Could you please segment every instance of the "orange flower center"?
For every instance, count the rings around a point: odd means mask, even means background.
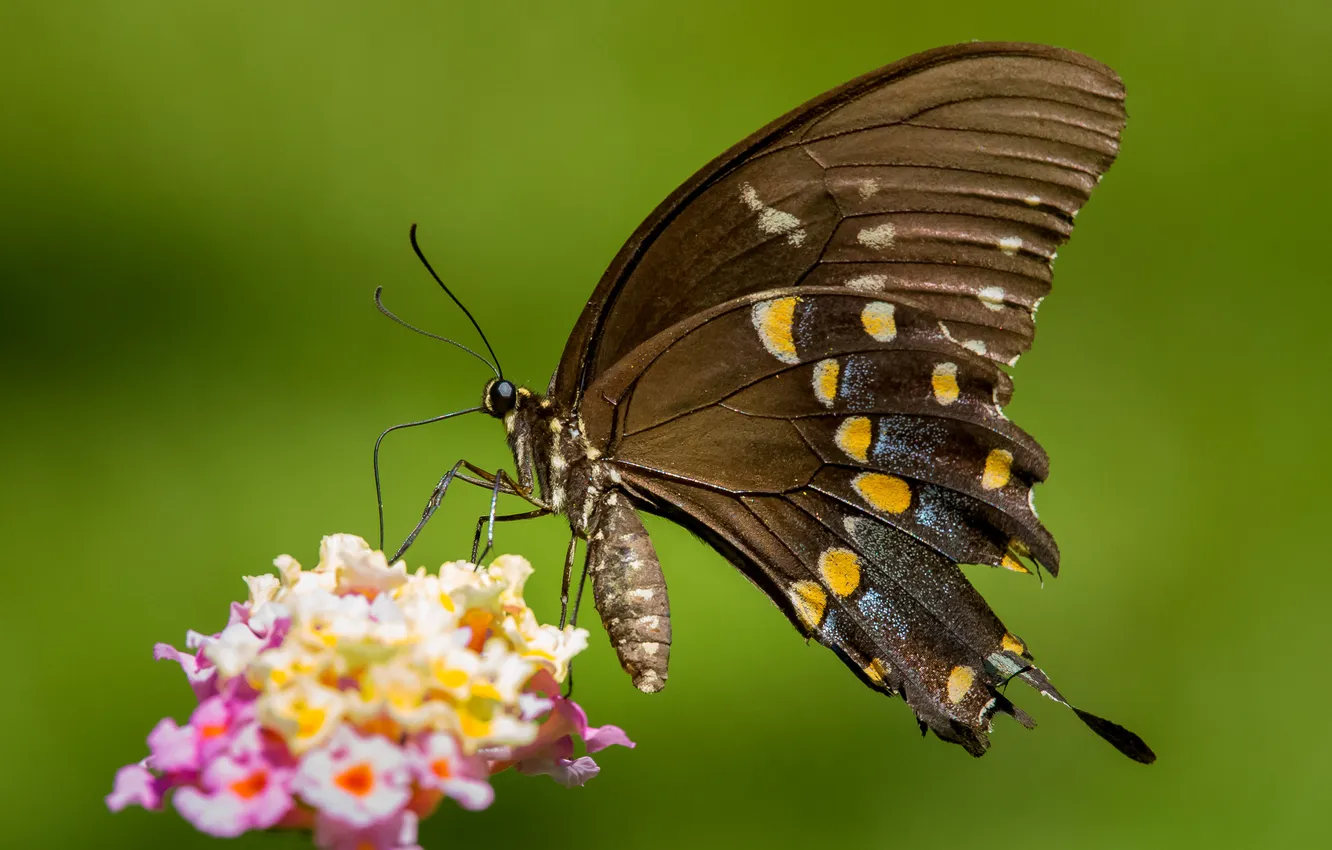
[[[475,652],[480,653],[483,648],[494,618],[490,612],[477,609],[472,609],[465,613],[461,619],[461,624],[471,630],[471,638],[468,644],[468,648]]]
[[[200,731],[203,738],[208,739],[214,738],[223,734],[227,728],[226,723],[220,724],[208,724],[203,726]]]
[[[431,765],[431,769],[436,776],[441,779],[448,779],[451,775],[450,765],[447,759],[440,759],[435,761]]]
[[[229,787],[234,794],[244,800],[251,799],[264,791],[268,783],[267,772],[262,770],[255,772],[243,779],[233,783]]]
[[[360,763],[339,774],[335,778],[336,784],[345,791],[354,796],[361,797],[368,795],[373,789],[375,780],[373,771],[368,763]]]
[[[392,741],[396,741],[400,738],[402,733],[401,726],[389,717],[382,715],[378,715],[362,724],[360,728],[367,734],[380,735]]]

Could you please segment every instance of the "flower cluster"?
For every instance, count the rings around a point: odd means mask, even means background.
[[[518,556],[500,556],[486,569],[464,562],[445,563],[435,575],[421,569],[409,576],[402,561],[389,566],[383,554],[350,534],[324,538],[319,566],[307,571],[288,555],[276,559],[278,573],[246,578],[250,599],[232,605],[228,626],[212,636],[189,632],[185,652],[159,643],[154,656],[180,663],[200,703],[184,726],[166,717],[148,735],[149,757],[120,769],[106,804],[114,811],[132,805],[161,809],[169,793],[175,809],[199,830],[219,837],[278,827],[311,829],[317,846],[327,848],[413,848],[418,820],[434,811],[446,796],[467,809],[485,809],[494,797],[487,777],[510,766],[525,774],[547,774],[567,785],[582,785],[600,769],[589,756],[573,757],[577,737],[589,754],[610,745],[634,746],[617,726],[589,727],[583,709],[558,693],[572,657],[587,646],[587,631],[540,624],[521,596],[532,566]]]

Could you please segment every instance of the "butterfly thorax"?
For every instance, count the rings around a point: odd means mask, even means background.
[[[502,414],[521,489],[552,511],[567,516],[573,533],[566,570],[571,567],[577,538],[587,540],[587,573],[591,580],[594,601],[621,663],[639,689],[653,693],[666,685],[671,637],[669,602],[664,577],[648,534],[622,485],[621,477],[586,437],[586,429],[576,413],[526,388],[517,388],[512,397],[512,408]],[[488,400],[487,411],[498,409]]]
[[[588,534],[597,503],[615,476],[600,459],[600,452],[587,441],[581,421],[576,415],[527,388],[518,388],[514,407],[503,419],[514,458],[520,486],[529,493],[537,494],[552,511],[568,516],[572,529],[582,537]]]

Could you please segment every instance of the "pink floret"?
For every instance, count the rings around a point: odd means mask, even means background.
[[[112,812],[118,812],[129,806],[139,806],[146,809],[156,810],[161,808],[165,789],[164,781],[152,773],[142,764],[131,764],[120,768],[116,775],[112,792],[106,796],[105,800],[108,807]]]
[[[151,753],[146,763],[155,770],[170,774],[191,773],[200,769],[199,738],[198,732],[190,725],[180,727],[172,718],[163,718],[148,736],[147,741]]]
[[[194,653],[179,650],[167,643],[157,643],[154,647],[154,659],[159,660],[171,660],[180,664],[197,699],[201,701],[217,694],[217,670],[205,656],[200,648]]]
[[[247,831],[267,829],[278,823],[293,806],[290,784],[291,771],[256,761],[246,764],[225,755],[209,764],[203,775],[203,790],[191,786],[178,789],[173,796],[174,806],[183,817],[202,832],[219,837],[234,837]]]
[[[531,744],[521,747],[490,748],[482,752],[486,757],[496,762],[499,769],[512,763],[520,773],[531,775],[548,775],[565,786],[582,785],[598,774],[599,768],[591,757],[571,758],[574,750],[573,736],[583,738],[586,749],[590,754],[614,745],[632,748],[636,745],[621,728],[611,725],[592,727],[588,725],[586,713],[578,704],[562,697],[556,697],[551,712],[539,729],[536,740]]]
[[[410,811],[404,811],[388,819],[365,827],[354,827],[321,813],[315,820],[314,845],[323,850],[365,850],[370,847],[376,850],[422,850],[417,843],[418,817]]]

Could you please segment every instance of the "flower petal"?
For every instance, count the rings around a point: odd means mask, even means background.
[[[114,782],[113,791],[105,797],[106,804],[113,813],[133,805],[152,810],[158,810],[162,807],[163,783],[142,764],[131,764],[118,769]]]
[[[172,718],[163,718],[149,735],[147,741],[151,754],[148,760],[148,765],[156,770],[169,773],[191,772],[200,768],[199,737],[197,730],[190,726],[179,727]]]
[[[201,701],[217,693],[216,679],[217,671],[201,652],[197,654],[179,650],[167,643],[157,643],[154,648],[154,659],[175,661],[179,664],[186,675],[188,681],[197,698]]]
[[[587,752],[594,753],[610,746],[617,745],[633,749],[636,745],[620,727],[610,724],[599,727],[586,727],[583,736]]]
[[[600,772],[600,768],[592,758],[586,756],[571,760],[567,758],[525,761],[518,765],[519,772],[529,775],[548,775],[566,787],[582,786]]]

